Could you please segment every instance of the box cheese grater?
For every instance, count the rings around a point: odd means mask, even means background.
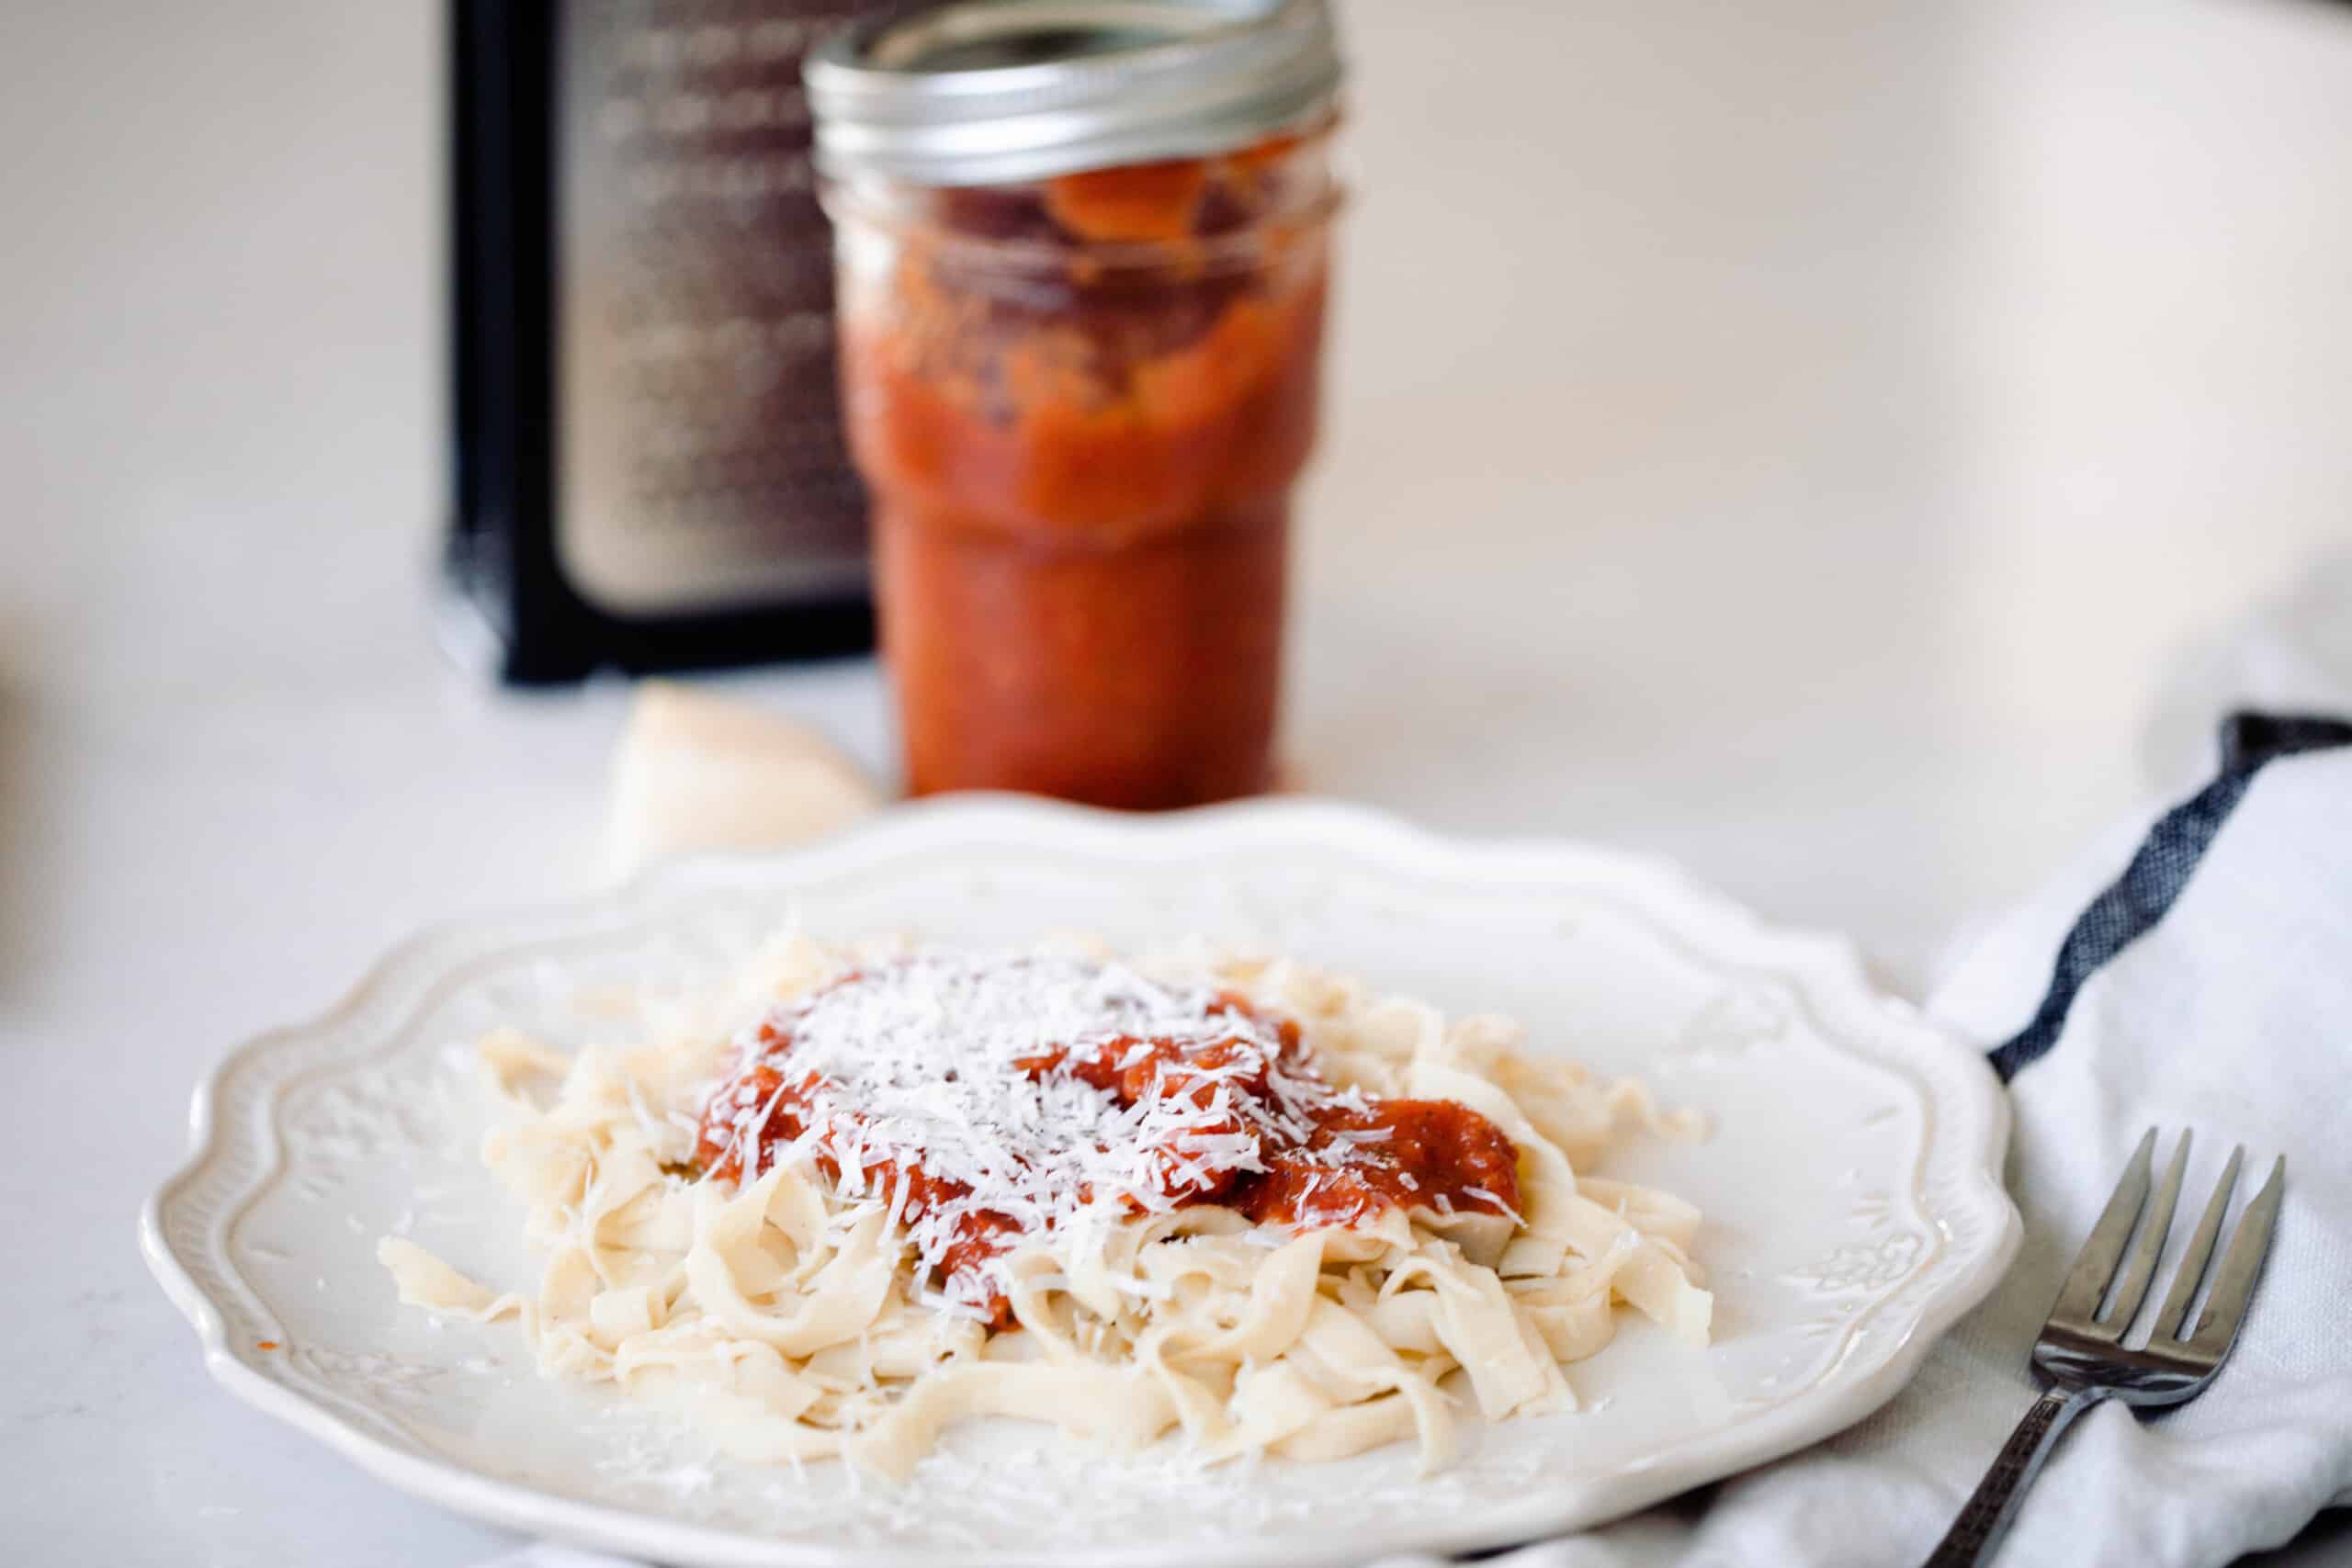
[[[863,498],[842,446],[833,360],[831,236],[815,192],[800,60],[813,39],[859,8],[839,0],[456,0],[452,13],[454,510],[446,558],[451,645],[514,683],[573,681],[594,671],[735,663],[847,651],[870,645]]]

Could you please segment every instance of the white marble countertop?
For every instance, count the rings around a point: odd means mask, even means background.
[[[2352,14],[2300,0],[1992,0],[1964,7],[1804,0],[1769,6],[1353,0],[1358,200],[1350,214],[1330,435],[1306,505],[1285,755],[1299,784],[1456,829],[1587,835],[1667,852],[1781,919],[1849,930],[1907,987],[1970,915],[2011,898],[2154,784],[2147,725],[2183,658],[2299,571],[2351,525]],[[175,8],[32,0],[0,54],[0,1524],[27,1562],[465,1565],[506,1539],[400,1496],[217,1392],[132,1246],[136,1206],[181,1153],[188,1086],[239,1037],[323,1007],[396,937],[432,919],[594,884],[621,688],[515,698],[474,689],[435,652],[424,591],[441,483],[436,9],[244,0]],[[871,666],[731,676],[729,686],[814,721],[885,769],[889,732]]]

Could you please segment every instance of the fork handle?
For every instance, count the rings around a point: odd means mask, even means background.
[[[2040,1470],[2056,1440],[2075,1417],[2104,1397],[2097,1389],[2049,1389],[2027,1411],[1939,1546],[1926,1562],[1925,1568],[1967,1568],[1990,1562],[2013,1520],[2025,1490]]]

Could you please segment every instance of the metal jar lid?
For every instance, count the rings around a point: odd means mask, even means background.
[[[1002,185],[1084,170],[1232,151],[1329,112],[1342,74],[1328,0],[932,0],[864,18],[818,46],[805,62],[819,170],[831,178],[872,172],[928,186]]]

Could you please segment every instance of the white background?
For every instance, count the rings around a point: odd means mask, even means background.
[[[1849,929],[1907,989],[1973,913],[2016,897],[2100,824],[2158,788],[2147,726],[2184,660],[2352,530],[2352,12],[2310,0],[1997,0],[1947,6],[1352,0],[1354,172],[1329,438],[1306,505],[1285,756],[1295,784],[1467,831],[1566,831],[1666,852],[1783,919]],[[464,1564],[503,1539],[401,1498],[216,1393],[133,1247],[136,1205],[181,1153],[189,1084],[238,1037],[322,1008],[388,943],[423,921],[594,884],[619,687],[519,698],[479,691],[435,652],[424,591],[443,487],[439,14],[433,5],[15,0],[0,30],[0,1528],[24,1562]],[[865,663],[729,679],[728,688],[812,719],[886,772],[889,733],[875,671]]]

